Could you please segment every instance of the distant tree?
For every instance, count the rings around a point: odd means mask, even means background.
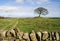
[[[48,10],[42,7],[39,7],[35,9],[34,12],[36,12],[38,15],[39,13],[39,18],[40,16],[41,15],[45,15],[48,14]]]
[[[0,19],[4,19],[4,17],[0,16]]]

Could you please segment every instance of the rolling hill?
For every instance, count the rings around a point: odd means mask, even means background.
[[[57,19],[53,18],[41,18],[37,17],[39,18],[14,18],[10,19],[12,18],[8,19],[0,19],[0,30],[3,30],[1,29],[6,30],[7,28],[7,30],[12,28],[17,27],[21,30],[19,31],[27,32],[31,32],[33,30],[37,32],[38,31],[50,31],[51,33],[51,31],[55,32],[59,32],[60,30],[60,19],[58,18],[59,19],[55,18]]]

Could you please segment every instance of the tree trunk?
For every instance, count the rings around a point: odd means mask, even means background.
[[[41,10],[39,16],[39,18],[41,14]]]
[[[39,16],[40,18],[40,13]]]

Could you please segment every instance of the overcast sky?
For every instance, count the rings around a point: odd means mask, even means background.
[[[44,17],[60,17],[60,0],[0,0],[0,16],[11,17],[32,17],[36,16],[35,12],[34,14],[34,9],[38,8],[39,7],[43,7],[47,9],[48,9],[49,13],[50,14],[48,14]],[[38,16],[39,15],[37,15],[37,16]]]

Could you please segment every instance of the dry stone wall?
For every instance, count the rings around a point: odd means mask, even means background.
[[[35,32],[33,31],[29,33],[25,33],[18,30],[20,29],[15,28],[14,29],[3,31],[1,32],[0,30],[0,41],[60,41],[60,32],[49,32],[45,31],[41,32]]]

